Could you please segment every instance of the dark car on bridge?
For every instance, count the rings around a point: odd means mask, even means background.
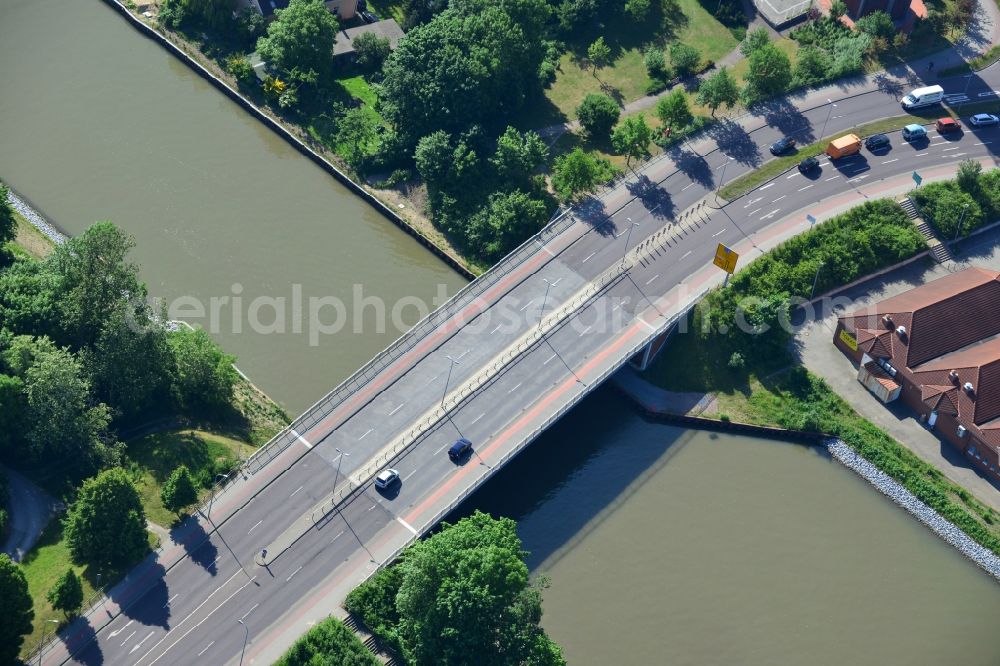
[[[769,149],[773,155],[778,156],[790,151],[795,147],[796,143],[795,139],[788,137],[783,137],[771,145]]]
[[[800,173],[806,174],[819,168],[819,160],[815,157],[807,157],[798,164],[798,169]]]
[[[449,448],[448,453],[449,458],[454,461],[460,460],[472,451],[472,442],[465,438],[460,438]]]
[[[888,136],[884,134],[876,134],[869,137],[865,140],[865,147],[872,152],[889,147],[891,142]]]

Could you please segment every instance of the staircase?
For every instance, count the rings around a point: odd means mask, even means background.
[[[358,636],[367,649],[371,651],[376,658],[387,666],[395,666],[400,663],[392,651],[382,644],[378,638],[369,632],[362,622],[353,614],[349,613],[343,620],[343,624]]]
[[[941,242],[930,225],[922,218],[916,205],[909,197],[903,197],[897,200],[899,204],[913,222],[917,229],[923,236],[930,251],[931,255],[937,263],[943,263],[953,259],[950,249],[947,244]]]

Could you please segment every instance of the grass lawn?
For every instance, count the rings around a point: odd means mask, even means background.
[[[404,20],[404,14],[401,0],[367,0],[368,11],[373,13],[380,19],[394,18],[402,27]]]
[[[54,519],[45,530],[36,544],[23,559],[22,566],[34,604],[35,614],[32,633],[26,636],[21,656],[25,657],[30,649],[36,646],[44,631],[47,638],[59,627],[48,620],[65,621],[64,613],[52,609],[46,598],[48,591],[70,566],[82,577],[85,604],[93,596],[99,574],[103,585],[119,580],[131,566],[115,569],[107,568],[99,569],[92,565],[81,566],[72,564],[68,546],[62,539],[62,525],[60,520]],[[158,543],[155,535],[149,533],[151,549],[157,547]]]
[[[717,60],[735,48],[738,43],[729,30],[718,21],[695,0],[677,0],[681,14],[669,21],[665,28],[659,21],[651,21],[639,26],[622,12],[612,14],[599,32],[612,50],[612,64],[597,71],[596,78],[586,59],[586,50],[592,38],[588,37],[589,41],[569,44],[569,52],[561,56],[556,80],[545,93],[545,99],[527,109],[519,124],[526,128],[537,128],[576,117],[575,109],[588,93],[604,92],[623,105],[644,96],[649,81],[643,60],[643,51],[651,46],[662,47],[674,41],[680,41],[699,49],[703,60]]]
[[[36,259],[41,259],[48,255],[54,248],[54,243],[14,210],[14,215],[16,223],[16,235],[12,245],[15,253]]]
[[[135,463],[134,480],[139,491],[148,519],[167,528],[171,527],[177,519],[176,515],[164,507],[160,498],[161,486],[178,465],[186,465],[201,487],[200,499],[207,498],[210,492],[209,487],[216,470],[227,470],[234,466],[241,456],[245,458],[253,452],[253,448],[238,441],[224,436],[199,430],[183,429],[152,434],[126,443],[128,457]]]

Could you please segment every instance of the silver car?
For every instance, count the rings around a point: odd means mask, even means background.
[[[970,124],[978,127],[995,125],[1000,123],[1000,118],[995,115],[984,113],[977,114],[970,117]]]
[[[389,488],[391,486],[399,480],[399,471],[390,468],[382,471],[375,477],[374,484],[376,488],[383,489]]]

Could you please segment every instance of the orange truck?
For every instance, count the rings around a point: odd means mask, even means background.
[[[832,159],[837,159],[851,155],[857,154],[860,150],[862,143],[861,139],[855,134],[849,134],[833,140],[828,145],[825,152]]]

